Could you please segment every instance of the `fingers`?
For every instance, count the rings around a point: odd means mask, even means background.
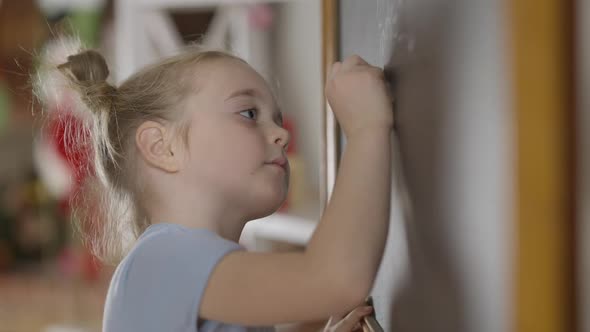
[[[346,58],[343,62],[343,67],[347,69],[351,68],[355,66],[362,65],[367,66],[368,64],[366,61],[359,56],[355,54]]]
[[[356,66],[370,66],[364,59],[357,55],[354,55],[347,57],[344,61],[340,62],[335,62],[330,68],[328,74],[328,78],[331,79],[336,73],[342,69],[348,70]]]
[[[371,313],[373,307],[367,306],[362,306],[356,308],[334,326],[336,328],[332,331],[339,332],[348,332],[353,331],[359,327],[360,327],[360,322],[363,317]]]

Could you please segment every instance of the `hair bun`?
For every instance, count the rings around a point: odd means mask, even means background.
[[[84,85],[90,85],[98,83],[105,82],[109,74],[109,69],[103,56],[95,50],[87,50],[78,54],[67,56],[67,62],[57,67],[61,70],[68,71],[80,83]]]
[[[112,107],[116,92],[116,88],[106,82],[106,80],[109,75],[109,70],[104,58],[99,52],[92,50],[86,50],[77,54],[68,56],[67,62],[56,67],[70,80],[70,81],[77,90],[81,93],[80,96],[82,100],[94,114],[99,114],[105,111],[108,112],[112,111]]]

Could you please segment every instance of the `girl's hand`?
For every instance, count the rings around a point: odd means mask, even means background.
[[[364,305],[356,308],[343,318],[339,318],[335,316],[331,316],[329,320],[323,331],[324,332],[344,332],[361,331],[361,323],[362,318],[368,315],[372,312],[372,307]]]
[[[393,103],[384,76],[383,70],[369,64],[359,56],[354,55],[347,58],[342,62],[337,62],[332,65],[328,74],[325,90],[327,99],[343,131],[349,138],[363,131],[373,131],[377,129],[384,129],[391,130],[393,126]]]

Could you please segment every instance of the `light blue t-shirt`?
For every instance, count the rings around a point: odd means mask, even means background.
[[[162,223],[149,226],[140,237],[132,250],[118,266],[111,280],[106,300],[103,321],[103,332],[208,332],[215,331],[234,332],[257,331],[274,331],[273,327],[257,328],[232,325],[210,320],[203,320],[197,329],[198,314],[202,297],[212,271],[225,255],[235,250],[246,250],[241,245],[225,239],[207,229],[194,229],[171,223]]]

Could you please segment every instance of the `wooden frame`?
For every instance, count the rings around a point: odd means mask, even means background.
[[[329,200],[334,186],[340,153],[340,130],[329,104],[326,99],[323,110],[321,127],[321,143],[320,151],[321,155],[320,166],[320,211],[323,211]],[[328,70],[333,63],[339,60],[339,44],[338,40],[339,36],[339,21],[338,0],[322,0],[323,20],[323,47],[322,51],[323,63],[323,86],[325,86]]]
[[[573,35],[573,1],[549,0],[536,1],[516,0],[507,3],[510,10],[512,65],[517,140],[516,189],[516,211],[515,308],[515,330],[521,332],[545,332],[576,331],[575,252],[575,129]]]
[[[577,85],[577,113],[579,117],[577,130],[579,142],[577,146],[578,158],[577,162],[579,173],[577,205],[578,225],[578,253],[576,263],[578,267],[577,276],[579,291],[577,314],[579,327],[578,331],[590,331],[590,316],[586,313],[590,312],[590,208],[587,204],[590,200],[590,93],[590,46],[590,1],[579,1],[577,10],[575,39],[576,45],[576,72],[578,76],[576,80]]]

